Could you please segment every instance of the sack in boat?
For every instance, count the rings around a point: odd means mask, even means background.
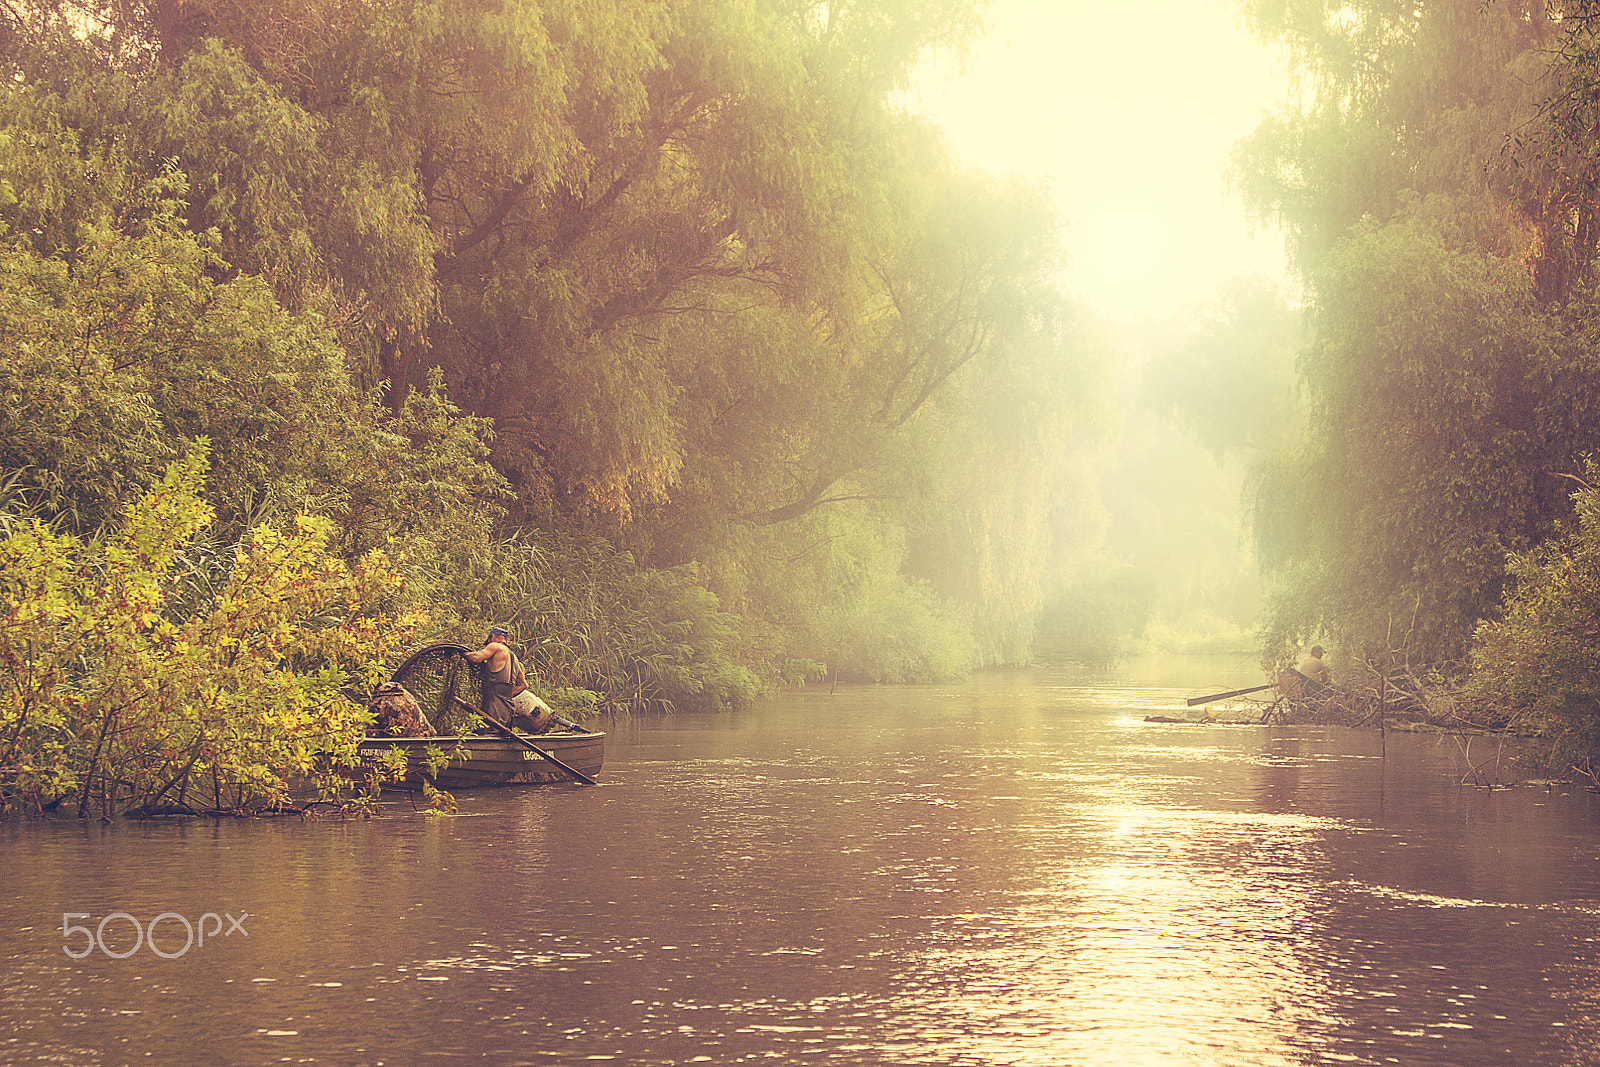
[[[434,730],[416,699],[404,686],[392,681],[381,684],[375,691],[369,703],[369,709],[375,713],[371,730],[372,736],[401,737],[421,737],[434,735]]]
[[[545,733],[555,722],[555,712],[540,698],[525,688],[510,699],[510,710],[504,721],[513,728],[519,728],[534,734]]]

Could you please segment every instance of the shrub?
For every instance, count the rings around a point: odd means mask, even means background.
[[[387,595],[400,582],[380,553],[348,566],[325,554],[332,525],[321,517],[301,516],[282,530],[262,525],[237,549],[227,578],[213,596],[196,604],[175,577],[182,552],[213,514],[199,495],[208,459],[204,440],[168,469],[161,483],[123,511],[122,523],[90,543],[32,521],[0,544],[0,805],[35,809],[76,794],[79,815],[113,813],[165,803],[188,804],[190,797],[213,809],[252,809],[285,801],[291,778],[315,772],[324,755],[349,765],[369,715],[348,693],[370,689],[393,654],[409,640],[420,618],[389,619],[363,606]]]

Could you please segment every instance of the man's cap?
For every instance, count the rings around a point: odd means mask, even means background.
[[[506,628],[499,626],[494,626],[488,632],[488,636],[493,637],[496,635],[510,636],[509,632]]]

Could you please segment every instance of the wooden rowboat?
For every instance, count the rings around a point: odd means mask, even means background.
[[[449,761],[433,772],[432,785],[447,790],[517,784],[580,780],[572,771],[592,780],[602,767],[606,734],[557,720],[561,727],[547,733],[509,736],[475,733],[482,723],[479,714],[485,703],[480,671],[464,657],[469,649],[451,642],[426,646],[407,657],[393,673],[392,680],[412,695],[434,729],[435,736],[401,737],[374,735],[362,739],[358,750],[363,765],[383,761],[391,749],[405,751],[408,766],[402,782],[385,784],[390,788],[420,788],[426,779],[430,745],[447,754]]]
[[[449,756],[449,762],[434,774],[433,783],[437,788],[451,790],[519,784],[573,781],[572,776],[523,745],[506,737],[481,736],[398,738],[369,737],[362,740],[358,749],[363,765],[383,761],[390,749],[399,749],[407,753],[407,770],[403,782],[387,783],[384,787],[418,789],[423,784],[427,761],[426,749],[432,744]],[[527,742],[552,755],[570,767],[593,778],[602,768],[606,735],[602,732],[583,731],[524,735]]]

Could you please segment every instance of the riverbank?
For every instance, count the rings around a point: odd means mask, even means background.
[[[1364,690],[1334,689],[1319,698],[1279,698],[1265,709],[1262,721],[1293,725],[1336,725],[1361,730],[1433,735],[1463,739],[1465,749],[1483,738],[1497,747],[1494,756],[1484,761],[1493,773],[1482,771],[1475,763],[1463,783],[1490,787],[1570,781],[1592,792],[1600,792],[1600,771],[1591,755],[1576,749],[1568,738],[1552,734],[1515,715],[1463,708],[1447,688],[1408,677],[1401,682],[1389,678]]]

